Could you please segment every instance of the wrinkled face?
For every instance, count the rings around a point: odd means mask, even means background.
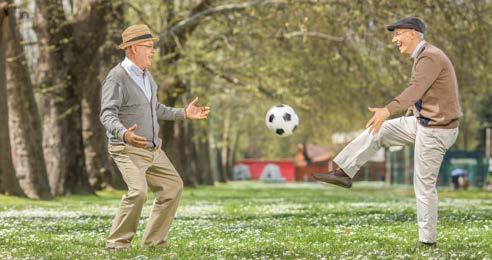
[[[154,55],[155,51],[154,46],[154,42],[151,40],[147,41],[146,41],[135,44],[130,46],[130,52],[133,56],[132,59],[135,64],[143,70],[145,70],[149,68],[151,64],[153,55]]]
[[[394,30],[392,41],[394,43],[398,46],[400,53],[405,54],[411,55],[415,46],[415,41],[419,39],[418,37],[419,37],[416,31],[412,29],[411,29],[398,28]]]

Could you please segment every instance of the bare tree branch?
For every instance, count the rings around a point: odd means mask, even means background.
[[[195,7],[193,7],[190,13],[191,17],[192,16],[203,11],[204,10],[210,7],[211,5],[212,0],[202,0],[202,1],[198,3]]]
[[[207,9],[203,11],[198,12],[183,20],[178,23],[167,30],[160,34],[160,40],[163,45],[161,46],[169,46],[165,49],[173,49],[176,44],[175,40],[176,38],[180,40],[184,38],[185,35],[189,33],[204,19],[210,16],[221,14],[225,14],[233,12],[241,11],[253,7],[263,6],[270,5],[283,5],[282,1],[274,0],[258,0],[249,2],[237,4],[229,4]]]
[[[159,35],[160,40],[159,44],[163,55],[176,52],[176,49],[181,49],[186,39],[186,35],[191,33],[199,25],[201,21],[208,17],[242,11],[251,8],[269,6],[282,7],[292,2],[294,3],[309,4],[329,4],[334,2],[334,0],[298,0],[294,1],[284,0],[258,0],[242,3],[229,4],[208,8],[213,0],[203,0],[193,8],[189,16],[173,25]],[[327,40],[337,41],[341,41],[344,39],[317,32],[308,32],[301,35],[295,33],[291,35],[290,34],[283,36],[287,38],[299,36],[303,36],[323,38]],[[174,59],[168,61],[171,63],[180,58],[180,55],[176,55]]]
[[[180,59],[180,52],[183,48],[183,45],[186,41],[186,34],[190,33],[197,27],[199,23],[196,23],[191,25],[187,28],[186,32],[179,34],[171,34],[168,42],[159,41],[159,45],[161,49],[161,55],[166,55],[172,53],[177,53],[177,55],[173,55],[173,59],[168,60],[167,63],[172,63]],[[188,17],[192,17],[199,13],[203,12],[209,8],[213,0],[203,0],[193,7],[188,16]],[[169,27],[174,28],[176,24],[182,22],[180,21],[175,23],[171,20],[169,18],[167,23]],[[174,18],[174,11],[167,9],[172,15]],[[174,2],[171,6],[172,7],[174,6]],[[176,52],[176,49],[181,50]]]
[[[331,41],[337,41],[339,42],[344,40],[344,38],[342,37],[334,36],[330,35],[320,32],[311,32],[295,31],[297,32],[292,32],[279,35],[278,37],[284,38],[303,37],[312,37],[325,39]]]

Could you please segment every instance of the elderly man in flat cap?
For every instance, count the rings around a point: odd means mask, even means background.
[[[131,241],[137,229],[142,208],[147,197],[147,187],[150,187],[156,196],[142,240],[142,246],[168,247],[166,238],[176,211],[183,187],[182,181],[175,168],[161,149],[162,140],[158,137],[159,131],[158,119],[167,120],[206,119],[209,112],[209,107],[197,107],[197,97],[184,109],[168,107],[158,102],[156,94],[157,86],[149,70],[154,52],[154,42],[158,40],[152,34],[146,25],[133,25],[122,32],[122,43],[119,47],[124,50],[126,55],[125,59],[111,70],[102,84],[101,107],[100,119],[107,131],[109,153],[119,168],[128,187],[128,191],[123,198],[119,209],[114,219],[107,241],[107,247],[111,249],[122,249],[130,247]]]
[[[374,115],[367,123],[365,131],[343,149],[334,159],[337,166],[335,170],[328,173],[313,174],[314,179],[347,188],[352,187],[352,179],[360,168],[364,164],[382,147],[397,146],[415,144],[414,161],[414,188],[416,197],[419,238],[421,244],[436,247],[437,210],[438,204],[436,185],[439,169],[445,153],[455,143],[458,133],[459,119],[462,115],[459,99],[457,79],[452,63],[443,51],[428,43],[424,39],[425,25],[422,20],[414,17],[408,17],[387,26],[388,30],[394,32],[392,42],[396,44],[401,54],[408,55],[413,59],[413,64],[410,82],[402,92],[384,107],[380,108],[368,108]],[[385,121],[389,116],[406,111],[405,116]]]

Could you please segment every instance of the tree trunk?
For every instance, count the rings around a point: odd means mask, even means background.
[[[120,172],[114,165],[107,151],[107,142],[106,131],[100,122],[99,116],[100,110],[100,93],[102,77],[109,71],[109,66],[105,64],[99,64],[104,60],[111,60],[111,55],[108,55],[107,50],[102,50],[95,58],[93,64],[88,69],[86,78],[81,85],[83,90],[82,93],[82,129],[84,144],[85,164],[88,174],[89,182],[93,188],[99,190],[103,188],[113,188],[124,189],[125,185]],[[103,49],[108,48],[104,45]],[[113,45],[110,46],[114,49]]]
[[[196,180],[192,175],[190,175],[189,169],[187,165],[188,163],[187,151],[186,148],[188,144],[186,136],[187,127],[185,121],[179,121],[174,123],[175,128],[174,129],[174,136],[172,140],[171,152],[172,158],[177,169],[183,179],[184,185],[194,187],[197,185]]]
[[[107,151],[107,142],[106,131],[100,122],[99,116],[100,110],[100,95],[101,83],[110,69],[121,60],[121,54],[115,47],[120,39],[121,28],[124,24],[123,17],[123,9],[121,4],[107,14],[109,25],[107,37],[105,42],[92,60],[92,64],[86,69],[86,76],[79,86],[82,90],[82,126],[84,145],[84,150],[86,166],[91,186],[96,189],[109,188],[125,189],[126,185],[123,180],[122,176],[109,155]]]
[[[204,184],[206,175],[206,171],[205,171],[203,162],[200,157],[200,144],[198,140],[193,140],[192,138],[192,144],[191,142],[192,150],[192,157],[194,162],[195,172],[196,179],[198,184]]]
[[[8,195],[25,196],[25,195],[20,187],[15,175],[15,171],[12,162],[10,141],[9,138],[9,125],[4,123],[0,128],[0,151],[2,151],[2,155],[0,157],[0,193],[4,193]],[[4,22],[5,15],[9,12],[2,8],[7,8],[7,1],[0,1],[0,6],[3,5],[4,7],[0,7],[0,122],[8,122],[8,108],[6,94],[7,96],[6,85],[6,55],[5,51],[7,38],[5,36],[8,30],[8,22]]]
[[[6,93],[6,67],[5,48],[3,42],[3,38],[4,32],[3,27],[4,11],[7,6],[7,2],[2,0],[0,2],[0,122],[8,122]],[[4,124],[0,129],[0,151],[4,151],[5,155],[0,156],[0,194],[5,192],[4,186],[6,174],[10,174],[14,172],[13,166],[11,160],[11,152],[9,139],[8,134],[8,124]]]
[[[233,170],[234,164],[236,160],[236,150],[239,143],[240,133],[237,129],[236,132],[234,134],[234,138],[230,146],[228,156],[228,179],[231,180],[233,179]]]
[[[196,148],[197,152],[196,159],[199,163],[198,172],[199,170],[199,176],[201,176],[201,184],[214,185],[215,181],[212,171],[211,163],[210,158],[210,153],[208,139],[205,130],[204,136],[199,139],[196,143]]]
[[[184,121],[185,130],[184,135],[186,145],[182,148],[184,151],[184,155],[185,155],[182,159],[183,163],[185,166],[185,172],[193,186],[200,184],[198,175],[199,176],[196,157],[197,151],[193,148],[195,148],[192,139],[194,132],[193,124],[189,121]]]
[[[49,61],[42,57],[40,59],[40,64],[51,64],[50,69],[45,72],[51,74],[44,79],[42,84],[45,86],[43,95],[40,99],[41,103],[43,118],[43,145],[47,168],[49,175],[50,186],[54,195],[69,195],[73,193],[92,193],[88,180],[85,167],[81,127],[80,100],[78,96],[75,92],[70,78],[63,67],[68,65],[61,63],[63,54],[59,57]],[[48,91],[47,88],[54,88]]]
[[[216,152],[218,151],[218,146],[215,137],[215,133],[213,128],[209,128],[207,132],[208,153],[209,155],[208,159],[210,163],[211,174],[214,181],[220,181],[221,177],[220,158],[220,153]]]
[[[231,122],[230,124],[231,118],[231,113],[230,109],[225,111],[224,120],[223,133],[221,143],[221,148],[220,146],[221,152],[220,151],[221,161],[221,176],[222,174],[221,180],[222,182],[226,182],[230,179],[228,178],[229,174],[229,167],[230,161],[229,157],[230,153],[229,151],[230,143]]]
[[[219,175],[218,181],[222,183],[226,183],[227,181],[227,175],[222,156],[222,149],[218,147],[216,147],[215,150],[217,162],[218,175]]]
[[[0,71],[0,122],[8,122],[7,108],[6,91],[6,80],[5,49],[2,38],[3,32],[4,5],[3,0],[0,4]],[[4,151],[5,155],[0,156],[0,193],[4,193],[5,175],[13,173],[13,166],[11,160],[11,152],[9,139],[8,134],[8,124],[3,124],[0,129],[0,151]]]
[[[21,38],[13,10],[10,10],[10,15],[6,17],[4,21],[8,25],[3,27],[6,30],[1,33],[6,37],[7,71],[7,86],[10,139],[14,156],[14,165],[19,183],[25,194],[30,198],[37,198],[47,199],[51,197],[42,149],[41,126],[38,112],[34,97],[32,85],[23,48],[20,44]]]
[[[162,149],[164,150],[169,157],[170,161],[174,164],[176,168],[181,175],[185,186],[196,186],[197,182],[189,173],[189,169],[187,167],[187,153],[185,145],[190,144],[185,134],[185,129],[187,129],[187,121],[166,121],[162,120],[159,121],[160,133],[163,145]],[[163,80],[159,89],[158,98],[167,106],[173,107],[176,105],[177,101],[185,91],[187,87],[185,83],[179,78],[177,76]]]
[[[80,1],[79,8],[72,21],[68,21],[65,15],[61,1],[54,0],[46,1],[36,0],[36,14],[34,26],[40,47],[40,54],[37,71],[41,89],[43,94],[40,100],[43,118],[43,144],[52,192],[57,195],[77,193],[94,193],[89,183],[85,163],[82,130],[81,101],[84,85],[79,84],[88,83],[87,77],[95,77],[94,73],[87,73],[99,48],[103,43],[107,33],[107,24],[105,20],[112,7],[112,1],[102,1],[88,0]],[[101,168],[97,164],[95,171]],[[93,105],[88,101],[85,105]],[[99,150],[95,147],[91,152]]]

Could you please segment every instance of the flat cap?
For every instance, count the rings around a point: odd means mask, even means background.
[[[413,29],[419,32],[424,33],[426,28],[426,26],[424,22],[420,19],[416,17],[407,17],[387,26],[387,30],[392,31],[393,31],[398,28]]]

